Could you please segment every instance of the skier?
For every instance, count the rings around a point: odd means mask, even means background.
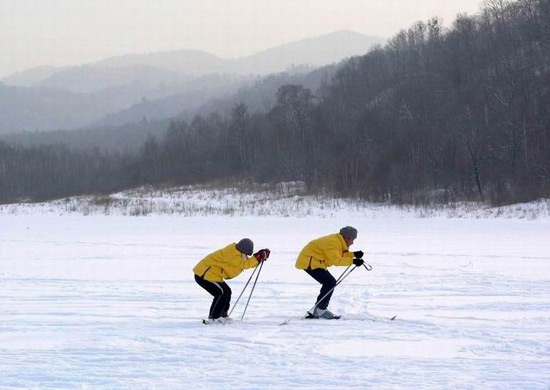
[[[231,321],[228,316],[228,310],[230,306],[231,294],[231,290],[224,280],[233,278],[237,276],[245,269],[252,268],[257,266],[268,258],[270,254],[270,249],[263,249],[253,254],[253,242],[248,238],[244,238],[237,243],[233,243],[208,255],[199,262],[193,269],[195,281],[209,293],[214,297],[210,308],[208,320],[204,323],[225,323]]]
[[[302,269],[318,282],[322,285],[319,296],[317,298],[317,304],[312,312],[307,313],[306,318],[325,319],[336,319],[341,318],[327,309],[336,283],[335,279],[327,269],[330,266],[348,266],[352,264],[360,267],[364,262],[361,257],[365,254],[361,251],[349,252],[349,248],[353,243],[357,236],[357,230],[349,225],[340,229],[339,233],[323,236],[308,243],[301,251],[296,262],[296,268]]]

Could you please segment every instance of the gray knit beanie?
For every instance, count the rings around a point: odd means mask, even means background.
[[[356,229],[350,226],[347,226],[340,229],[340,234],[345,237],[356,239],[357,237],[357,233],[358,233]]]
[[[243,238],[245,239],[241,239],[236,245],[236,248],[242,253],[247,254],[245,255],[251,256],[253,252],[254,245],[252,241],[248,238]]]

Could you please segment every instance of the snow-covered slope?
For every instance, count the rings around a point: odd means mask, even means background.
[[[335,215],[344,215],[363,218],[412,217],[431,218],[435,217],[454,218],[502,218],[525,219],[550,219],[550,199],[502,207],[491,207],[477,203],[462,203],[443,206],[424,207],[420,206],[396,206],[370,203],[354,199],[336,199],[329,196],[309,195],[303,183],[299,182],[287,182],[275,185],[243,184],[221,187],[213,184],[159,189],[144,187],[126,191],[107,196],[78,196],[50,202],[6,205],[0,205],[0,213],[19,214],[91,214],[140,216],[154,215],[201,216],[217,215],[240,216],[331,217]]]

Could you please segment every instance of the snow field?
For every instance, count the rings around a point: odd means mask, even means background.
[[[221,388],[226,389],[550,389],[550,220],[413,218],[409,215],[371,219],[351,212],[340,216],[320,218],[244,217],[187,217],[151,215],[146,217],[0,213],[0,389],[163,389]],[[205,326],[199,321],[206,316],[212,298],[194,282],[191,269],[205,254],[248,235],[258,248],[269,247],[273,252],[263,270],[244,321],[238,321],[249,295],[246,291],[233,314],[234,324]],[[337,321],[299,320],[313,304],[320,288],[308,275],[293,268],[298,251],[312,238],[335,232],[343,225],[357,226],[360,234],[352,249],[362,249],[374,270],[356,269],[336,290],[329,308],[344,317]],[[233,288],[233,303],[253,270],[249,270],[227,283]],[[338,277],[345,268],[333,267],[331,272]],[[287,326],[278,325],[289,318]]]

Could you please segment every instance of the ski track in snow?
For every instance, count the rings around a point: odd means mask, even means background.
[[[332,218],[225,217],[174,217],[164,216],[132,217],[116,216],[0,215],[0,389],[133,389],[313,389],[550,389],[550,221],[419,219],[411,218],[367,219],[349,215]],[[253,239],[257,247],[271,247],[272,253],[262,272],[244,321],[239,320],[249,294],[247,290],[233,313],[234,324],[203,326],[211,297],[193,281],[191,268],[203,255],[246,236]],[[310,239],[334,232],[348,223],[360,229],[353,249],[363,249],[374,270],[357,269],[335,290],[330,309],[344,316],[341,320],[329,321],[299,319],[313,304],[319,288],[309,276],[293,267],[297,253]],[[251,269],[230,282],[234,302],[249,277]],[[333,267],[331,272],[338,277],[345,268]]]

